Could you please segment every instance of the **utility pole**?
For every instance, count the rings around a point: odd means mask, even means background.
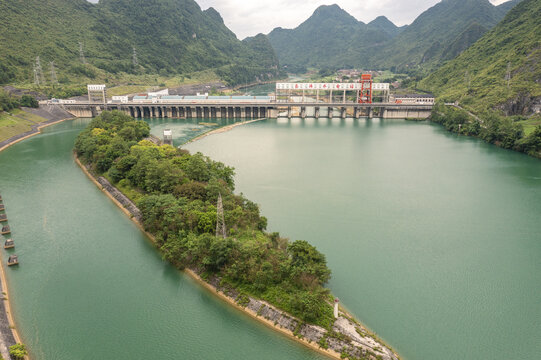
[[[54,63],[54,61],[51,61],[50,63],[50,67],[51,83],[53,86],[58,84],[58,82],[56,73]]]
[[[216,237],[222,237],[224,240],[226,237],[226,228],[224,218],[223,204],[222,201],[221,193],[219,193],[217,205],[217,216],[216,233]]]
[[[83,43],[81,42],[79,42],[79,46],[80,60],[83,63],[81,64],[86,64],[86,59],[84,54]]]

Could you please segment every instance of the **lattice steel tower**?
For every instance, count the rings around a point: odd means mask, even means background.
[[[133,53],[132,58],[133,66],[136,67],[138,66],[138,62],[136,49],[137,48],[133,47]]]
[[[83,43],[81,42],[79,42],[79,46],[80,60],[83,64],[86,64],[86,59],[84,53],[83,47]]]
[[[36,57],[35,72],[41,84],[45,85],[45,80],[44,76],[40,62],[40,57],[38,56]]]
[[[217,216],[216,233],[216,237],[221,237],[225,239],[226,237],[226,228],[224,218],[223,204],[222,201],[221,192],[218,197],[217,208]]]
[[[58,83],[57,76],[56,74],[54,61],[50,62],[50,69],[51,81],[52,85],[57,85]]]

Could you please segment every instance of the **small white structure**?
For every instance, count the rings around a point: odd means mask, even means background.
[[[128,96],[112,96],[112,101],[116,103],[128,103]]]
[[[434,104],[435,100],[434,96],[429,94],[407,94],[405,95],[395,95],[395,96],[391,98],[391,102],[401,103],[408,104]],[[394,102],[393,100],[394,97]]]
[[[148,93],[148,97],[158,97],[165,96],[169,95],[169,93],[168,89],[164,89],[156,92],[150,92]]]
[[[163,132],[163,140],[164,144],[172,145],[173,141],[172,132],[173,131],[169,129],[165,129]]]
[[[337,320],[338,316],[338,312],[339,300],[338,298],[335,298],[334,303],[334,316]]]

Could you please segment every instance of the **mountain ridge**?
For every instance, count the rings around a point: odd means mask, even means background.
[[[203,11],[194,0],[155,0],[151,2],[136,0],[102,0],[96,5],[83,0],[11,0],[0,2],[0,11],[3,15],[0,21],[0,42],[3,46],[0,55],[0,83],[32,81],[32,66],[39,55],[44,69],[51,61],[55,62],[60,82],[89,82],[99,73],[103,77],[113,77],[120,73],[135,74],[157,74],[166,75],[183,74],[210,69],[218,69],[222,74],[234,68],[241,69],[243,79],[230,73],[226,76],[231,84],[258,78],[267,80],[278,75],[278,62],[259,61],[263,56],[254,48],[239,40],[233,32],[226,27],[220,14],[213,7]],[[80,43],[88,65],[83,65],[79,52]],[[269,43],[261,43],[259,48],[266,44],[270,47],[263,52],[268,55],[274,52]],[[134,48],[137,55],[137,66],[133,60]]]
[[[421,13],[410,25],[398,27],[382,15],[367,24],[360,22],[355,25],[352,16],[335,4],[318,7],[310,17],[294,29],[275,28],[268,35],[280,62],[288,66],[341,67],[391,68],[400,71],[410,71],[420,66],[428,71],[439,66],[449,59],[449,54],[458,54],[478,39],[482,33],[482,28],[490,29],[500,21],[511,7],[521,0],[515,0],[495,6],[487,0],[443,0]],[[322,12],[330,14],[333,21],[318,23]],[[336,44],[322,46],[317,42],[320,36]],[[465,30],[476,22],[480,27],[470,29],[470,33],[459,38]],[[456,45],[456,49],[449,49],[450,43],[460,42],[461,46]]]

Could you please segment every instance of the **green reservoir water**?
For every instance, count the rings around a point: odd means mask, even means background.
[[[89,120],[75,120],[44,129],[44,134],[25,140],[0,153],[0,192],[4,199],[20,264],[18,268],[6,268],[14,314],[20,333],[32,352],[33,359],[61,360],[92,359],[322,359],[318,355],[256,322],[221,301],[166,263],[129,219],[91,183],[73,161],[71,150],[76,136],[87,124]],[[7,253],[2,249],[2,261],[6,261]]]
[[[396,120],[294,120],[280,119],[239,127],[228,133],[208,137],[187,147],[192,151],[199,151],[235,167],[237,190],[258,203],[269,220],[269,229],[291,238],[309,240],[325,253],[333,274],[330,287],[348,309],[389,343],[406,359],[436,359],[441,360],[472,359],[540,359],[541,348],[541,161],[485,144],[475,139],[451,135],[437,125]]]
[[[190,151],[201,151],[236,168],[237,190],[260,204],[269,221],[269,228],[293,239],[307,239],[325,253],[334,274],[329,287],[349,310],[392,345],[406,359],[539,359],[541,345],[541,162],[520,154],[502,150],[473,139],[447,134],[441,127],[427,123],[369,120],[279,120],[253,123],[188,145]],[[71,151],[76,136],[89,120],[74,120],[45,129],[43,134],[24,141],[0,153],[0,184],[21,265],[6,269],[17,326],[36,359],[322,359],[319,355],[261,325],[222,302],[165,262],[130,220],[90,182],[73,161]],[[176,145],[208,128],[196,122],[152,120],[153,133],[160,136],[164,128],[173,128]],[[7,253],[2,249],[2,261],[6,261]]]

